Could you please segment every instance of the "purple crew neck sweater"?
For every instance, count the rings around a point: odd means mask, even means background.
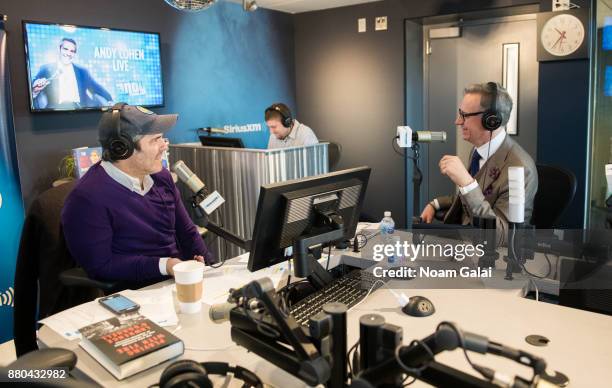
[[[214,257],[204,243],[195,226],[189,217],[170,173],[165,169],[158,173],[151,175],[155,185],[143,196],[130,190],[117,182],[107,174],[99,162],[90,168],[88,172],[82,177],[67,198],[62,213],[62,222],[64,234],[70,253],[92,278],[108,280],[149,281],[164,278],[159,269],[159,258],[164,257],[173,257],[185,260],[192,259],[194,255],[203,255],[207,263],[214,263]]]

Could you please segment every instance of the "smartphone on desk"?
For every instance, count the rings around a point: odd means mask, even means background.
[[[140,307],[138,304],[126,297],[120,294],[115,294],[98,299],[99,303],[105,308],[118,315],[126,314],[138,311]]]

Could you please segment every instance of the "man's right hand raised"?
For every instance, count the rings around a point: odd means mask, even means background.
[[[428,203],[423,210],[420,217],[421,217],[422,222],[427,223],[432,223],[435,213],[436,210],[434,208],[430,203]]]

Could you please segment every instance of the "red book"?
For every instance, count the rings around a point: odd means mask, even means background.
[[[184,346],[181,340],[166,330],[140,315],[115,317],[83,327],[79,330],[82,335],[80,346],[119,380],[127,377],[184,353]]]

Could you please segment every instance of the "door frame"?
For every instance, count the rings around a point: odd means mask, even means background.
[[[430,74],[429,55],[428,51],[430,47],[429,42],[429,30],[433,28],[456,27],[469,27],[498,24],[503,23],[528,21],[537,19],[537,13],[528,13],[528,14],[494,17],[487,17],[465,21],[461,17],[458,21],[427,24],[423,24],[422,30],[423,64],[423,83],[422,87],[423,103],[422,120],[425,129],[429,128],[429,110],[430,104],[429,87],[428,89]],[[423,174],[423,181],[421,185],[421,209],[429,195],[428,189],[429,185],[429,156],[427,150],[423,150],[421,157],[421,169],[428,172]],[[461,39],[461,36],[457,38],[445,38],[448,39]],[[498,71],[502,72],[501,67]],[[516,109],[519,108],[517,103]]]

